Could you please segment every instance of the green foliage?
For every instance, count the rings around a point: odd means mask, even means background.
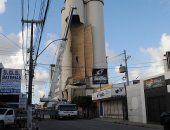
[[[89,108],[93,106],[92,97],[88,96],[78,96],[77,98],[77,96],[73,98],[72,101],[73,104],[77,104],[78,107],[80,107],[85,110],[87,108]]]

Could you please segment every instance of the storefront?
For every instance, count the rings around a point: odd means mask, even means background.
[[[156,77],[150,79],[144,80],[144,90],[145,96],[146,110],[147,122],[150,123],[159,123],[160,121],[160,116],[162,112],[168,111],[169,100],[167,90],[167,86],[165,80],[165,76],[163,75]]]
[[[100,105],[98,105],[99,109],[99,111],[102,111],[102,115],[100,116],[106,117],[110,117],[119,119],[123,119],[125,117],[126,109],[125,99],[126,99],[125,93],[125,89],[121,87],[117,88],[113,88],[97,92],[92,94],[92,99],[93,101],[97,101],[98,103],[99,104],[101,103],[101,108]]]

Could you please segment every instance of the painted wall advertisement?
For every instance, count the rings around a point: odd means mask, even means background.
[[[157,77],[150,79],[144,81],[144,88],[146,89],[150,89],[160,87],[166,86],[165,79],[165,77],[164,76],[161,76]]]
[[[22,70],[18,69],[2,69],[1,73],[1,77],[0,92],[2,94],[20,94],[21,90],[21,84]]]
[[[107,69],[105,68],[102,68],[98,69],[93,69],[93,75],[92,73],[93,77],[93,84],[108,84],[108,80]]]

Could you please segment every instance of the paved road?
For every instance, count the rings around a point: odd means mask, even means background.
[[[126,125],[116,124],[109,122],[100,121],[96,120],[44,120],[46,121],[41,121],[39,122],[39,126],[40,130],[155,130],[157,129],[146,128],[134,126]]]

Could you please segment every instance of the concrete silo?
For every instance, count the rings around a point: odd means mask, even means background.
[[[93,85],[92,82],[92,76],[93,68],[107,68],[106,58],[105,45],[104,31],[103,8],[103,0],[65,0],[63,9],[61,10],[62,22],[62,38],[65,34],[65,33],[67,26],[71,8],[75,7],[76,9],[74,10],[72,18],[71,23],[67,37],[67,41],[62,60],[61,67],[61,80],[63,96],[69,100],[71,100],[72,96],[83,96],[87,95],[87,86],[92,88],[93,87],[97,87],[97,85]],[[90,91],[92,90],[91,88]]]
[[[94,65],[94,68],[107,68],[106,58],[105,45],[104,28],[103,10],[103,6],[104,4],[103,0],[85,0],[86,14],[86,20],[88,25],[89,23],[92,27],[93,43]]]

